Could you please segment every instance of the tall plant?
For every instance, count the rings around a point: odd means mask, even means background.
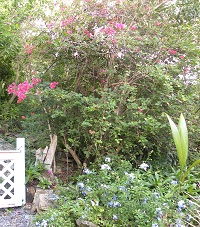
[[[182,113],[181,114],[179,119],[178,128],[176,125],[170,117],[168,114],[167,117],[169,121],[172,133],[178,156],[180,166],[181,170],[181,182],[184,183],[185,179],[192,168],[199,164],[200,164],[200,159],[195,161],[187,168],[186,169],[186,164],[188,156],[188,131],[185,119]]]

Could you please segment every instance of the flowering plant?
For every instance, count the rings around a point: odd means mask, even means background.
[[[183,115],[182,112],[179,119],[178,128],[172,120],[169,115],[167,115],[171,128],[172,133],[178,156],[181,169],[181,174],[182,172],[181,179],[182,183],[184,182],[185,178],[188,174],[191,169],[197,165],[200,164],[200,159],[198,160],[197,160],[188,167],[189,168],[185,170],[185,168],[188,156],[188,133],[187,126]]]

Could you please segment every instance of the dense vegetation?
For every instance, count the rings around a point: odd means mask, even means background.
[[[58,148],[64,152],[68,151],[73,157],[77,165],[81,166],[83,162],[99,165],[105,157],[115,156],[126,161],[137,169],[144,160],[153,166],[148,174],[137,175],[136,179],[142,182],[140,190],[146,190],[151,193],[159,187],[163,190],[170,190],[169,184],[165,182],[167,174],[158,179],[155,170],[166,170],[170,172],[171,176],[168,181],[178,176],[170,171],[177,163],[177,156],[170,132],[169,124],[167,120],[166,113],[178,120],[181,111],[185,116],[189,132],[189,163],[200,157],[199,147],[200,143],[199,138],[200,129],[199,114],[199,60],[200,52],[198,44],[199,40],[199,5],[197,0],[189,1],[129,0],[108,1],[88,0],[69,2],[71,1],[24,1],[5,1],[0,7],[0,90],[1,94],[0,117],[0,130],[5,139],[14,135],[26,137],[27,150],[32,150],[49,145],[53,134],[58,135]],[[126,226],[133,226],[132,222],[140,223],[135,226],[149,226],[153,214],[150,210],[149,217],[144,223],[145,217],[139,216],[135,219],[128,216],[123,217],[128,220]],[[198,173],[185,188],[186,192],[190,187],[190,193],[198,193],[197,186]],[[119,172],[111,173],[124,185],[126,179]],[[130,200],[134,200],[134,190],[130,184],[126,186],[130,193]],[[148,181],[153,175],[156,182],[154,186],[146,184],[144,178]],[[105,223],[95,222],[104,226],[115,226],[115,221],[111,225],[105,216]],[[104,201],[97,194],[102,192],[95,190],[98,201],[102,201],[102,206],[106,206]],[[175,221],[172,217],[172,221],[160,220],[166,226]],[[100,214],[105,212],[104,208],[99,208],[95,211]],[[123,226],[124,219],[117,220],[118,226]],[[163,192],[158,192],[164,195],[164,199],[172,198]],[[101,173],[95,173],[97,177],[105,179]],[[179,198],[172,201],[174,207]],[[113,184],[112,175],[108,183]],[[117,182],[113,190],[118,190]],[[172,193],[178,188],[173,186]],[[95,213],[89,219],[94,220]],[[129,203],[122,213],[129,208]],[[139,198],[137,207],[141,203]],[[121,199],[128,195],[123,194]]]

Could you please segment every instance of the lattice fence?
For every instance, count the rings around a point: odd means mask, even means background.
[[[16,150],[0,150],[0,208],[12,207],[17,206],[21,206],[25,204],[25,139],[23,138],[18,138],[17,141]]]

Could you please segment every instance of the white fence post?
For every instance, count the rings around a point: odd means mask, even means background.
[[[23,138],[17,138],[16,145],[16,150],[0,150],[0,208],[12,207],[17,206],[21,206],[25,204],[26,202],[25,179],[25,139]]]
[[[16,198],[16,203],[23,205],[26,203],[26,198],[25,181],[25,138],[17,138],[16,145],[16,149],[20,151],[18,161],[16,164],[16,173],[15,178],[16,194],[21,194],[21,198]]]

